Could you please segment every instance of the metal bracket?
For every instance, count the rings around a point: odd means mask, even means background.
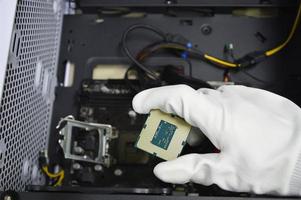
[[[118,137],[118,133],[113,129],[111,125],[105,124],[91,123],[79,121],[75,120],[73,116],[68,116],[62,119],[61,119],[56,128],[59,130],[59,134],[64,138],[59,140],[59,143],[63,149],[65,158],[68,159],[86,162],[101,164],[108,166],[111,164],[111,157],[108,151],[109,149],[109,141]],[[83,129],[87,134],[91,131],[97,130],[98,134],[98,142],[99,146],[97,155],[93,158],[89,157],[89,156],[84,154],[80,155],[73,153],[74,144],[73,139],[73,128],[78,128]]]

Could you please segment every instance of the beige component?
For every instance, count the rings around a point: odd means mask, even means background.
[[[181,152],[186,142],[189,133],[192,127],[181,118],[173,115],[164,113],[158,110],[151,111],[141,132],[136,145],[138,148],[165,160],[171,160],[177,158]]]
[[[242,9],[237,9],[233,10],[232,14],[235,16],[244,16],[258,18],[268,18],[275,17],[279,16],[279,9],[275,8],[240,8]]]
[[[129,66],[128,65],[118,64],[100,64],[96,66],[95,66],[93,70],[93,74],[92,77],[94,80],[98,80],[115,79],[123,79],[127,70]]]

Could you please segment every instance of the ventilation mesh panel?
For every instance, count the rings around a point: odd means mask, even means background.
[[[51,114],[54,90],[54,86],[56,82],[55,77],[61,29],[62,17],[61,1],[57,0],[19,0],[18,2],[13,33],[11,43],[11,51],[9,57],[4,84],[4,88],[0,106],[0,190],[6,190],[10,189],[20,191],[25,190],[25,185],[32,184],[39,184],[43,182],[43,178],[38,169],[38,157],[39,151],[46,148]]]

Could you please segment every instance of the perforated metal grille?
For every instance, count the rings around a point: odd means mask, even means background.
[[[43,177],[38,171],[38,157],[39,151],[46,148],[50,121],[54,90],[56,69],[62,18],[62,2],[58,0],[22,0],[18,2],[11,44],[11,50],[7,66],[6,75],[4,82],[4,88],[0,108],[0,189],[5,190],[10,189],[21,191],[25,189],[25,185],[30,184],[38,184],[43,182]]]

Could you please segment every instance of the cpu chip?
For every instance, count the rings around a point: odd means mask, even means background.
[[[181,118],[177,116],[170,114],[164,113],[159,110],[154,110],[150,112],[150,113],[141,132],[137,142],[136,147],[149,153],[161,158],[165,160],[171,160],[177,158],[180,154],[183,148],[186,143],[187,138],[192,127]]]

